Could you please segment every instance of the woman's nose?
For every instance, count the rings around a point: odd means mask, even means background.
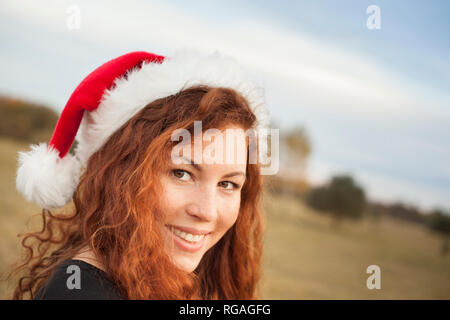
[[[188,214],[195,216],[200,219],[206,221],[212,221],[216,219],[217,215],[217,207],[216,192],[215,187],[211,187],[198,187],[192,195],[192,198],[187,209]]]

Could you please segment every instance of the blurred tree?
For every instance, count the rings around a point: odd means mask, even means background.
[[[0,135],[24,141],[31,143],[46,142],[50,139],[52,133],[58,119],[58,114],[49,108],[9,97],[0,97]]]
[[[450,227],[450,215],[446,214],[443,210],[436,209],[431,212],[429,222],[429,227],[433,230],[441,234],[443,240],[441,250],[442,255],[445,256],[448,254],[449,250]]]
[[[292,165],[292,167],[297,167],[299,170],[299,174],[302,178],[306,170],[306,163],[307,159],[311,153],[312,149],[310,140],[306,131],[303,127],[299,127],[301,128],[296,128],[288,132],[285,137],[285,141],[288,148],[288,163]]]
[[[285,181],[283,184],[283,192],[286,193],[297,194],[305,191],[303,190],[295,190],[298,188],[303,189],[306,182],[306,173],[307,161],[312,151],[311,141],[306,131],[302,126],[297,128],[291,129],[281,135],[280,140],[280,165],[279,176]]]
[[[329,184],[325,186],[320,186],[312,189],[307,197],[307,203],[314,208],[320,211],[327,212],[333,215],[335,223],[335,225],[339,225],[343,218],[357,219],[362,217],[366,208],[367,203],[364,191],[360,186],[356,185],[351,176],[344,175],[342,176],[334,176]]]

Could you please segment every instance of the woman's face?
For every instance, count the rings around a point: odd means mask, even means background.
[[[235,222],[239,213],[241,197],[241,190],[246,178],[247,144],[239,145],[225,135],[221,129],[223,140],[223,159],[227,159],[227,152],[235,158],[231,163],[224,161],[218,164],[205,161],[193,165],[194,156],[194,137],[192,137],[191,155],[183,154],[183,164],[175,164],[171,161],[167,172],[163,174],[161,183],[163,187],[162,194],[163,206],[162,210],[165,215],[165,226],[163,232],[166,247],[173,262],[182,269],[190,273],[195,270],[204,254],[219,241]],[[199,149],[205,154],[206,149],[212,142],[204,141]],[[234,153],[227,147],[227,141],[233,145]],[[224,129],[238,129],[238,127],[229,126]],[[238,161],[240,155],[244,161]]]

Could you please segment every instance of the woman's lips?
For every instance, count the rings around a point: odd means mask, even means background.
[[[184,239],[177,235],[172,231],[170,226],[166,225],[166,227],[169,231],[172,236],[175,243],[180,249],[189,252],[195,252],[201,249],[205,242],[206,236],[207,238],[209,234],[205,234],[204,236],[200,241],[196,242],[190,242]]]
[[[188,233],[195,235],[205,235],[211,233],[210,231],[205,230],[201,230],[193,228],[180,226],[170,225],[167,226],[172,227],[173,227],[177,229],[185,232]]]

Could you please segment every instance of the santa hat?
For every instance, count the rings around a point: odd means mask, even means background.
[[[191,50],[178,50],[172,58],[141,51],[128,53],[103,64],[87,76],[77,87],[70,97],[59,118],[49,144],[32,145],[30,152],[19,152],[19,167],[17,172],[16,187],[28,201],[33,202],[46,209],[61,207],[69,203],[79,182],[80,171],[91,155],[97,151],[113,133],[149,103],[158,99],[175,94],[186,88],[201,84],[213,87],[224,87],[234,89],[246,98],[257,118],[257,129],[268,126],[268,113],[264,101],[264,91],[249,79],[242,67],[231,57],[221,55],[217,51],[207,56]],[[78,144],[74,155],[67,153],[76,138]]]

